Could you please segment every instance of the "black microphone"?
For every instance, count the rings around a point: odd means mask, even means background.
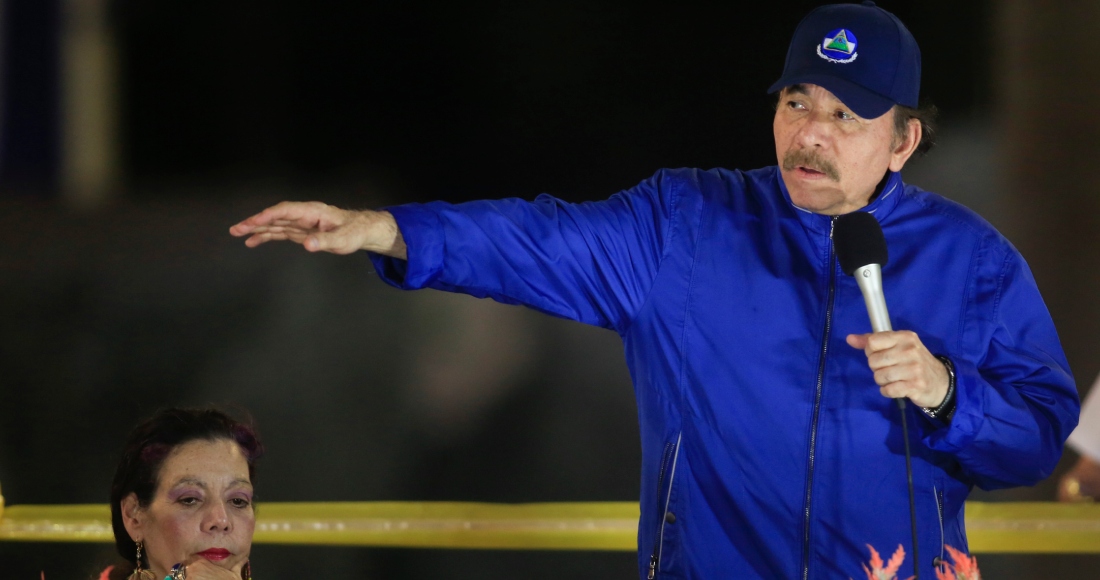
[[[887,245],[880,226],[874,216],[865,212],[855,212],[838,216],[834,225],[833,234],[833,245],[842,270],[849,275],[855,277],[863,296],[874,332],[888,331],[892,329],[882,287],[881,269],[888,261]]]
[[[857,211],[837,217],[833,226],[833,247],[843,272],[855,278],[863,295],[873,331],[879,332],[892,330],[882,286],[881,269],[888,261],[887,245],[880,225],[872,214]],[[915,578],[919,580],[920,563],[917,536],[910,448],[904,398],[896,398],[901,414],[909,495]]]

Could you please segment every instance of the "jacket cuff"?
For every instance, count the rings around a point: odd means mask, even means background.
[[[937,427],[942,427],[950,423],[955,411],[955,403],[956,377],[953,363],[950,358],[942,355],[934,355],[943,364],[948,375],[948,388],[943,400],[937,407],[920,407],[926,417],[930,419]]]
[[[955,408],[949,424],[932,420],[945,428],[934,430],[924,438],[925,445],[934,450],[951,453],[956,453],[967,447],[973,442],[980,430],[984,421],[984,389],[987,388],[976,366],[966,361],[958,359],[951,359],[954,366],[955,382]]]
[[[441,219],[431,204],[409,204],[384,208],[393,215],[407,248],[407,260],[402,260],[370,252],[369,255],[379,276],[385,283],[398,288],[407,290],[423,288],[438,278],[442,270],[445,248],[445,240]]]

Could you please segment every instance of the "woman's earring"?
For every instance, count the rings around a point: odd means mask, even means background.
[[[252,580],[251,573],[250,561],[246,561],[242,569],[242,580]]]
[[[142,555],[143,543],[140,541],[136,541],[136,555],[135,568],[127,580],[155,580],[155,578],[151,571],[142,569]]]

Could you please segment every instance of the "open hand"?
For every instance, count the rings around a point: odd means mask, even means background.
[[[348,254],[363,249],[402,259],[406,258],[405,244],[395,221],[389,212],[345,210],[319,202],[282,202],[254,215],[231,227],[229,232],[236,237],[248,236],[244,243],[249,247],[255,247],[269,241],[289,240],[302,245],[310,252],[323,251],[338,254]]]

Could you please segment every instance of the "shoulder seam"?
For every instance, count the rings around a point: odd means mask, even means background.
[[[993,244],[1006,245],[1012,246],[1010,242],[991,224],[984,218],[967,207],[941,195],[917,188],[922,195],[911,195],[904,193],[908,197],[928,210],[947,218],[967,229],[972,234],[980,238],[990,239]],[[944,203],[934,203],[935,199],[940,199]],[[960,212],[969,212],[969,215],[965,213],[959,216]]]
[[[1001,266],[999,275],[997,279],[996,291],[991,314],[995,321],[999,316],[999,311],[1002,298],[1002,294],[1004,287],[1004,281],[1007,276],[1009,267],[1013,254],[1010,252],[1005,254]]]
[[[672,246],[672,238],[675,233],[677,222],[677,214],[680,191],[682,184],[680,179],[670,179],[670,192],[668,198],[668,221],[664,237],[664,244],[650,286],[645,295],[639,302],[638,308],[616,329],[621,336],[625,336],[633,324],[638,315],[648,302],[656,284],[656,280],[659,276]],[[660,173],[665,174],[664,169]]]
[[[682,429],[684,402],[684,384],[687,371],[688,327],[688,314],[691,308],[697,261],[698,243],[693,243],[691,255],[691,264],[687,287],[687,294],[684,298],[684,306],[681,319],[682,325],[680,343],[680,364],[675,385],[679,395],[679,404],[681,424]],[[706,212],[706,207],[710,201],[704,195],[700,201],[698,214],[692,218],[701,222]],[[697,233],[701,228],[700,223],[696,223],[694,229]]]

